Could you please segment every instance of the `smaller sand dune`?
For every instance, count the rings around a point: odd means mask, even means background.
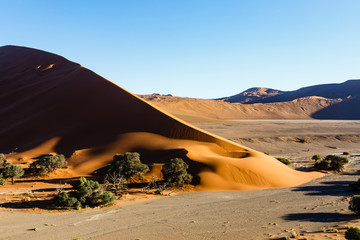
[[[308,173],[296,171],[288,167],[271,157],[262,153],[246,148],[240,148],[235,151],[227,151],[215,143],[210,143],[188,140],[172,139],[155,134],[140,132],[130,133],[120,135],[116,141],[109,145],[90,149],[85,149],[77,151],[68,159],[70,167],[67,177],[72,176],[80,176],[89,175],[110,163],[112,157],[115,153],[132,151],[145,152],[164,152],[163,158],[167,160],[173,151],[176,154],[180,152],[185,153],[184,157],[190,167],[189,170],[191,174],[198,177],[198,186],[200,190],[214,191],[215,190],[248,190],[270,188],[279,188],[295,186],[309,181],[314,178],[322,176],[322,174],[317,172]],[[52,144],[56,142],[56,138],[30,151],[15,155],[13,157],[31,158],[40,152],[53,152]],[[163,165],[164,159],[157,159],[160,154],[143,160],[146,164],[154,165],[156,169],[159,163]]]

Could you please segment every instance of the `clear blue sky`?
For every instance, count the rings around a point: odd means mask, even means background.
[[[191,97],[212,98],[234,95],[251,87],[268,87],[283,90],[293,90],[305,86],[326,83],[338,83],[349,79],[360,78],[360,1],[356,0],[225,0],[154,0],[100,1],[60,0],[56,1],[0,0],[0,45],[18,45],[36,48],[62,55],[72,61],[77,62],[134,93],[157,93]]]

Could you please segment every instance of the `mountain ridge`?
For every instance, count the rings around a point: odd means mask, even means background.
[[[346,81],[342,83],[335,83],[314,85],[300,88],[296,90],[292,91],[283,91],[275,89],[267,88],[251,88],[240,93],[232,96],[219,98],[216,100],[222,100],[228,102],[234,103],[234,102],[246,104],[261,103],[269,103],[290,101],[294,100],[298,98],[314,96],[322,97],[330,99],[335,99],[339,98],[345,100],[349,98],[360,97],[360,79],[352,79]],[[258,93],[258,89],[268,89],[267,91],[263,91],[263,94],[259,95]]]

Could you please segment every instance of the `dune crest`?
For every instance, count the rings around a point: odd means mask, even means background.
[[[287,167],[271,157],[201,130],[173,116],[132,94],[80,65],[53,54],[34,49],[12,46],[0,47],[0,85],[3,93],[0,98],[0,151],[6,153],[16,151],[19,157],[22,153],[27,158],[35,157],[40,150],[61,153],[69,157],[69,165],[74,176],[88,175],[111,162],[113,154],[129,151],[138,151],[146,164],[163,163],[171,157],[184,157],[189,165],[195,180],[201,189],[212,190],[248,190],[253,189],[296,186],[322,174],[298,172]]]

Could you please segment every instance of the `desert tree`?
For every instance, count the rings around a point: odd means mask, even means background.
[[[173,158],[163,166],[162,171],[163,176],[165,183],[171,186],[175,185],[180,186],[185,185],[183,184],[191,183],[192,179],[192,176],[187,172],[188,166],[181,158]]]
[[[24,175],[24,171],[22,167],[19,165],[14,165],[8,162],[7,162],[4,167],[3,172],[3,176],[6,178],[11,178],[12,182],[13,185],[14,183],[14,178],[19,178]]]
[[[39,171],[42,173],[48,173],[53,172],[57,169],[60,168],[64,168],[67,166],[67,162],[64,156],[64,155],[61,154],[57,155],[48,154],[41,156],[38,160],[30,164],[30,168],[37,170],[35,171]]]
[[[110,165],[108,171],[110,173],[118,173],[126,178],[127,180],[135,176],[141,178],[143,177],[143,174],[149,171],[149,167],[141,162],[139,153],[133,152],[127,152],[124,154],[115,154],[113,158],[113,162]]]

